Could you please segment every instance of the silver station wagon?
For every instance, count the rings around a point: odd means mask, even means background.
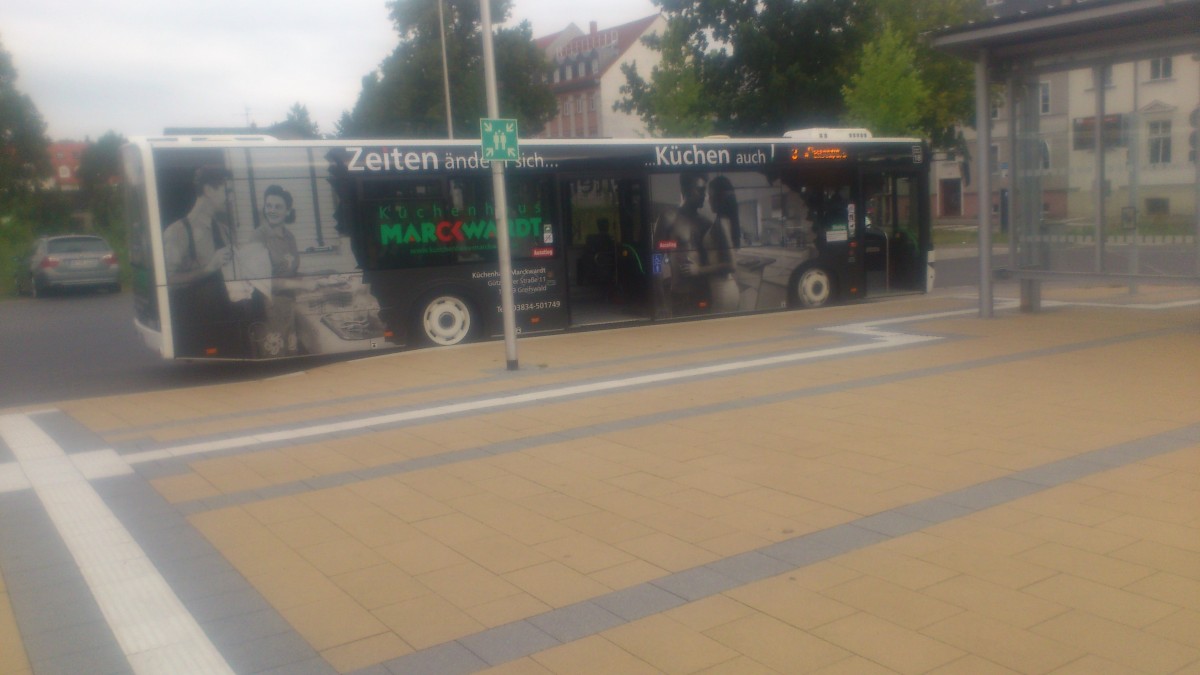
[[[90,235],[62,235],[39,238],[29,253],[19,264],[16,274],[16,288],[18,293],[27,293],[37,297],[58,290],[70,288],[101,288],[116,292],[121,289],[119,261],[111,246],[101,237]]]

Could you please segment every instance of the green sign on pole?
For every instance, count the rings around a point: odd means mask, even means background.
[[[481,122],[481,138],[483,159],[503,162],[519,160],[517,120],[513,119],[491,119],[483,118]]]

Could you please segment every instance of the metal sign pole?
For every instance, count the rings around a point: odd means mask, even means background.
[[[499,255],[499,270],[501,278],[501,297],[507,366],[508,371],[518,370],[515,311],[513,292],[511,252],[504,171],[504,161],[492,161],[492,169]],[[480,0],[480,6],[485,72],[485,82],[488,112],[492,119],[499,118],[499,110],[495,69],[495,61],[489,0]]]

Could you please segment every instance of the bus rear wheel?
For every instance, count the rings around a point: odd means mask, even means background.
[[[795,278],[793,284],[793,295],[795,304],[805,308],[813,308],[825,306],[833,297],[833,283],[830,274],[824,268],[814,266],[803,269]]]
[[[456,345],[465,341],[474,334],[477,321],[470,304],[462,298],[453,294],[436,294],[431,296],[421,305],[422,309],[417,322],[417,334],[425,344],[444,346]]]

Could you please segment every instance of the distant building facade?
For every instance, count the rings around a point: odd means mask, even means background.
[[[615,27],[600,29],[596,22],[591,22],[587,34],[573,24],[561,31],[539,38],[535,42],[545,53],[552,66],[549,83],[557,101],[558,112],[534,138],[619,138],[644,137],[650,135],[645,125],[637,116],[613,110],[613,105],[621,99],[620,88],[625,82],[622,65],[634,63],[642,77],[649,79],[652,68],[660,62],[660,54],[642,44],[642,37],[665,31],[667,21],[659,14]]]
[[[48,189],[57,189],[63,191],[77,191],[81,188],[78,174],[82,155],[88,144],[83,142],[68,141],[52,142],[48,148],[52,174],[46,179],[44,187]]]

